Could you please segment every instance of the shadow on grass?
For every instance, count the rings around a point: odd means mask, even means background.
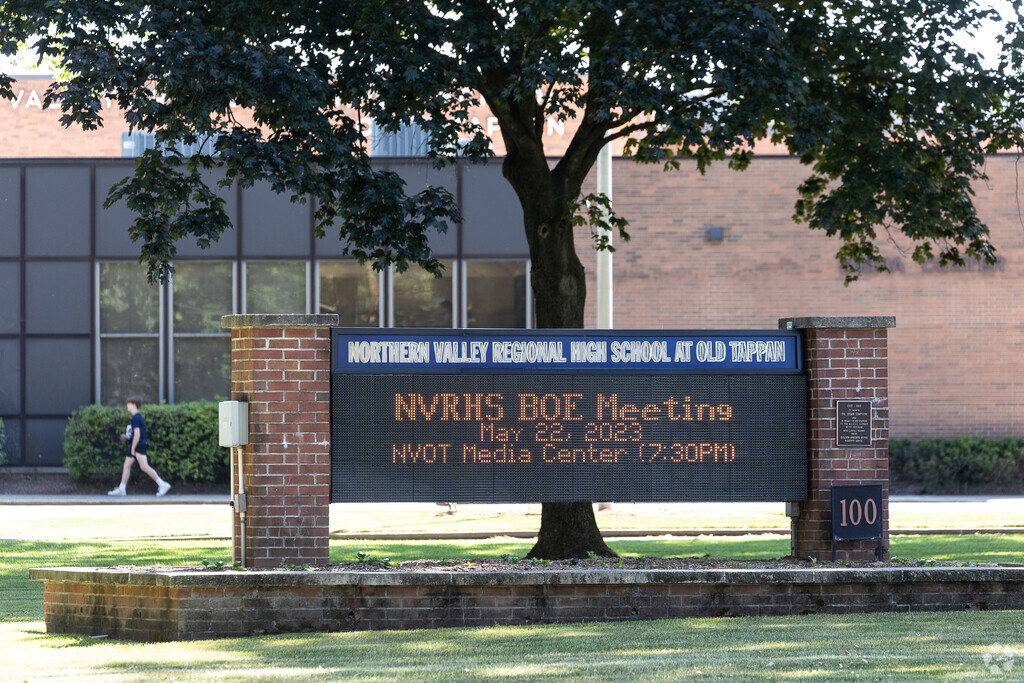
[[[791,617],[680,620],[421,631],[284,635],[194,643],[136,644],[103,642],[87,651],[95,653],[95,667],[84,658],[82,670],[67,672],[74,675],[125,675],[195,679],[218,676],[265,679],[318,678],[367,681],[428,680],[680,680],[695,676],[756,680],[782,676],[836,676],[844,679],[860,677],[905,680],[931,677],[990,678],[983,655],[1004,652],[1003,643],[1012,643],[1010,657],[1024,656],[1020,638],[1020,613],[822,615]],[[105,648],[121,649],[125,659],[113,662]],[[148,662],[136,659],[144,651]]]
[[[44,631],[39,631],[27,629],[21,632],[27,635],[24,639],[26,643],[36,643],[52,649],[60,649],[78,647],[92,647],[109,642],[113,642],[104,637],[91,636],[75,634],[51,634]]]

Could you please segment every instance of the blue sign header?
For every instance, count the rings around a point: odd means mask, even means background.
[[[801,372],[800,339],[795,331],[629,331],[607,330],[394,330],[357,328],[332,328],[333,370],[335,374],[585,374],[626,372],[648,374],[791,374]]]

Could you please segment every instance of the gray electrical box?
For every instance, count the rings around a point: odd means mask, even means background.
[[[219,445],[225,447],[243,446],[248,444],[248,403],[238,401],[224,401],[219,403]]]

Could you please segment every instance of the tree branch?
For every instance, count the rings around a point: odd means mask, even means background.
[[[609,142],[627,137],[637,132],[651,130],[657,127],[657,123],[654,119],[643,123],[639,123],[626,126],[607,136],[606,138]]]

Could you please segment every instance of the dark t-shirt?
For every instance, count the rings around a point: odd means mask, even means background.
[[[137,449],[140,452],[145,453],[148,447],[148,442],[145,425],[144,421],[140,413],[137,413],[132,416],[131,422],[132,436],[129,445],[130,447],[135,433],[139,433],[139,439]]]

